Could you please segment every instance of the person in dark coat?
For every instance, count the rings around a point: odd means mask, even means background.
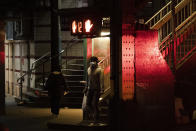
[[[49,76],[47,81],[46,82],[46,88],[48,91],[49,101],[50,99],[51,112],[52,114],[58,116],[60,107],[61,101],[64,96],[64,92],[67,91],[68,91],[67,88],[66,83],[64,77],[61,72],[60,67],[58,67],[55,71],[51,72]]]

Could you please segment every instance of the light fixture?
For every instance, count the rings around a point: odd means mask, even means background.
[[[110,32],[101,32],[101,36],[106,36],[110,35]]]

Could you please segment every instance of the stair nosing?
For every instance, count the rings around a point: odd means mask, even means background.
[[[80,66],[85,66],[82,64],[67,64],[69,65]]]
[[[80,70],[72,69],[62,69],[63,72],[63,70],[67,71],[80,72],[84,72],[84,70]]]

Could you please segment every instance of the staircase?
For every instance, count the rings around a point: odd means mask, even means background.
[[[196,0],[177,0],[177,3],[175,7],[175,17],[172,16],[172,3],[171,1],[158,12],[150,19],[145,23],[152,29],[158,30],[159,36],[159,48],[163,56],[170,67],[173,71],[175,76],[175,97],[183,100],[183,108],[181,115],[182,117],[188,115],[188,119],[191,121],[193,117],[193,113],[196,109],[196,104],[194,100],[196,99],[196,90],[195,86],[196,70],[195,72],[196,66]],[[172,18],[174,18],[173,20],[176,26],[172,32],[172,19]]]
[[[85,86],[85,85],[80,82],[85,80],[84,69],[84,62],[83,58],[79,58],[81,59],[74,59],[70,60],[66,67],[67,68],[62,69],[62,72],[65,77],[67,84],[67,86],[70,91],[71,92],[66,95],[65,95],[63,103],[64,106],[74,108],[81,108],[82,106],[83,92],[82,92]]]
[[[48,70],[50,69],[47,69],[47,73],[45,69],[49,63],[50,58],[50,54],[49,52],[45,54],[38,59],[33,62],[30,70],[21,76],[17,81],[19,85],[20,88],[24,86],[19,84],[21,84],[21,80],[27,75],[31,75],[33,71],[34,72],[37,71],[42,72],[41,76],[35,80],[35,88],[30,88],[26,91],[24,93],[23,89],[21,92],[20,90],[20,97],[15,97],[15,100],[18,105],[22,105],[40,107],[46,107],[50,106],[48,96],[48,92],[49,91],[45,90],[45,84],[48,76],[50,72]],[[62,50],[59,54],[63,53],[63,51]],[[23,84],[23,81],[22,82]]]
[[[168,64],[173,70],[177,70],[195,53],[196,47],[196,13],[195,4],[196,4],[195,0],[177,0],[177,3],[175,7],[176,23],[175,33],[172,33],[172,3],[171,1],[159,11],[150,19],[144,24],[148,24],[151,29],[155,29],[158,30],[159,36],[159,47],[161,52],[163,56],[166,60]]]
[[[84,61],[82,56],[76,58],[66,59],[66,62],[62,64],[62,72],[66,80],[67,85],[70,91],[66,96],[65,94],[62,104],[63,107],[80,108],[81,108],[83,96],[83,90],[85,85],[84,85],[79,81],[84,81]],[[49,73],[50,72],[46,72],[45,68],[47,68],[50,63],[50,53],[47,53],[43,55],[43,56],[33,62],[31,69],[28,73],[25,73],[21,78],[20,77],[18,82],[25,76],[29,73],[30,75],[35,69],[42,70],[42,75],[38,78],[36,78],[35,85],[36,83],[35,88],[31,88],[27,91],[26,92],[22,92],[22,103],[23,103],[28,106],[45,107],[46,107],[50,106],[49,101],[48,95],[48,91],[46,89],[45,91],[45,86]],[[66,52],[74,43],[76,44],[82,41],[73,39],[72,38],[65,48]],[[15,99],[17,103],[21,103],[21,97],[20,97],[15,98]],[[59,54],[63,53],[64,51],[63,49]],[[46,70],[50,71],[50,68]],[[68,44],[71,43],[70,45]]]

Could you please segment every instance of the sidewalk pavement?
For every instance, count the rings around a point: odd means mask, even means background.
[[[6,113],[8,113],[4,116],[0,116],[0,126],[3,126],[10,130],[4,130],[7,131],[57,131],[61,129],[61,130],[72,131],[109,131],[109,126],[106,124],[101,123],[94,125],[90,124],[92,123],[87,121],[82,121],[82,111],[81,109],[77,109],[61,108],[60,113],[58,118],[55,118],[51,116],[50,109],[48,108],[37,108],[33,107],[17,106],[16,105],[10,98],[9,102],[6,102]],[[177,128],[173,128],[169,131],[196,131],[196,122],[193,122],[193,123],[181,126],[175,127]],[[0,131],[5,131],[1,129]]]
[[[88,122],[83,122],[82,119],[82,109],[77,109],[61,108],[60,113],[57,119],[51,114],[50,109],[51,108],[41,108],[33,107],[17,106],[13,98],[9,97],[6,97],[6,115],[4,116],[0,116],[0,126],[5,128],[6,130],[5,131],[56,131],[60,129],[68,129],[67,131],[77,130],[78,131],[84,129],[86,130],[84,131],[88,131],[87,127],[89,127],[90,131],[92,128],[94,131],[95,127],[97,129],[100,125],[98,126],[88,126]],[[0,129],[0,131],[4,131],[4,129]],[[101,127],[105,126],[102,123]]]

